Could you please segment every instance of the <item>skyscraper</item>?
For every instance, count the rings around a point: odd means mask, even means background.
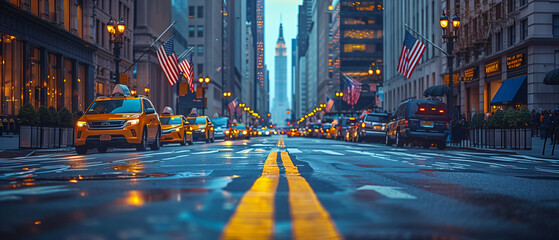
[[[288,117],[286,112],[288,108],[288,104],[287,77],[287,60],[286,45],[283,36],[283,28],[280,22],[279,32],[279,36],[276,43],[275,62],[275,93],[274,97],[273,106],[272,118],[277,126],[286,126],[286,121],[284,120]]]

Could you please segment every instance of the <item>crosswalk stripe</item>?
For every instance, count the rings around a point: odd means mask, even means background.
[[[371,185],[366,185],[356,189],[359,190],[373,190],[386,197],[393,199],[416,199],[418,198],[410,194],[404,192],[400,190],[398,190],[402,188],[396,187],[385,186]]]
[[[287,151],[290,153],[302,153],[302,151],[301,151],[297,148],[287,148]]]
[[[216,150],[212,150],[212,151],[197,152],[191,153],[194,155],[208,154],[220,152]]]
[[[238,154],[246,154],[253,150],[252,148],[248,149],[247,149],[236,152]]]
[[[343,156],[344,154],[336,152],[329,150],[312,150],[316,152],[321,152],[332,155]]]
[[[282,151],[281,156],[282,162],[285,168],[289,189],[289,202],[292,221],[292,239],[342,239],[338,229],[327,211],[320,202],[309,184],[299,173],[298,169],[291,160],[287,152]]]
[[[254,183],[250,189],[242,198],[233,215],[230,219],[223,231],[220,239],[272,239],[274,235],[275,221],[275,205],[275,196],[279,179],[279,168],[277,164],[277,152],[273,151],[267,156],[262,174]]]

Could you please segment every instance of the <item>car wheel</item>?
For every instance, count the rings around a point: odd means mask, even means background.
[[[78,155],[83,155],[87,154],[87,147],[83,146],[77,146],[76,145],[75,150]]]
[[[206,143],[210,143],[210,141],[209,134],[206,134],[205,139]]]
[[[142,138],[141,143],[136,146],[136,150],[139,151],[146,151],[147,147],[147,130],[148,129],[144,128],[142,134]]]
[[[182,141],[180,144],[183,146],[185,146],[187,143],[186,136],[186,132],[183,132],[183,136]]]
[[[215,136],[212,134],[211,142],[213,142],[211,143],[215,142]]]
[[[437,143],[437,149],[442,150],[446,149],[446,142],[447,141],[443,140]]]
[[[98,147],[97,149],[99,153],[106,153],[107,151],[107,147]]]
[[[158,132],[157,131],[155,142],[150,145],[150,149],[153,150],[159,150],[161,146],[161,132],[159,129]]]
[[[397,131],[396,138],[396,143],[397,147],[403,147],[404,145],[404,143],[400,133],[398,132]]]

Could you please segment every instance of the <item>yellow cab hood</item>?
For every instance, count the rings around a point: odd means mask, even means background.
[[[138,118],[140,117],[141,113],[114,113],[110,114],[89,114],[83,115],[80,119],[80,120],[85,121],[97,121],[118,120],[124,120]]]
[[[174,128],[181,127],[181,125],[179,124],[175,125],[161,125],[161,129],[164,130],[172,129]]]

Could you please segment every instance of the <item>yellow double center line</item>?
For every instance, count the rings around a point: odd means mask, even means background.
[[[246,192],[233,215],[224,229],[222,233],[221,239],[274,239],[274,233],[275,217],[274,210],[275,196],[279,179],[279,168],[277,164],[277,151],[272,151],[269,155],[265,163],[263,172],[261,177],[256,180],[250,190]],[[285,168],[285,175],[287,179],[289,188],[289,199],[290,211],[292,222],[292,239],[343,239],[327,210],[323,207],[310,185],[300,174],[298,168],[294,165],[287,152],[281,151],[281,159]],[[284,146],[282,138],[278,144]]]

